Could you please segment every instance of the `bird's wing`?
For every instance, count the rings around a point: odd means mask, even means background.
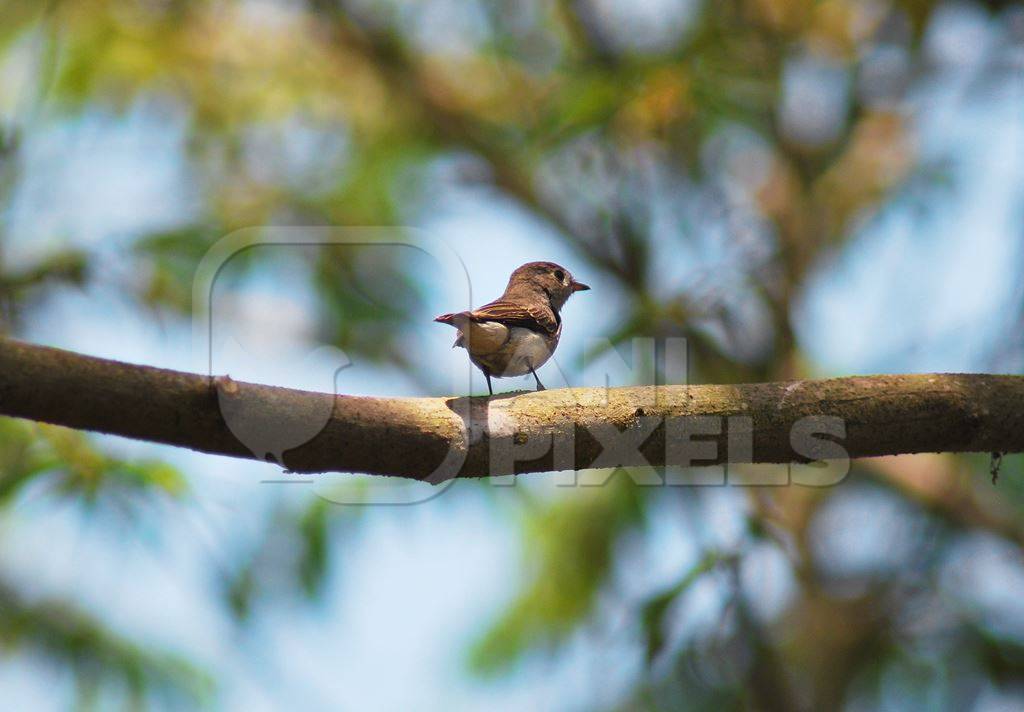
[[[496,321],[509,326],[520,326],[544,333],[553,334],[557,331],[559,324],[558,316],[549,307],[536,305],[527,305],[499,299],[469,313],[470,319],[474,321]]]

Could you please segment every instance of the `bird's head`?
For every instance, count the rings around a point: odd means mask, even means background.
[[[573,293],[591,289],[587,284],[576,281],[568,270],[554,262],[530,262],[521,266],[512,273],[505,294],[521,291],[543,291],[548,297],[554,310],[559,310]]]

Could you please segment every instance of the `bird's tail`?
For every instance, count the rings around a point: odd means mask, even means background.
[[[435,318],[434,321],[451,325],[457,328],[461,328],[467,324],[470,320],[470,312],[463,311],[465,312],[450,313],[441,315]]]
[[[450,313],[441,315],[435,318],[434,321],[451,325],[459,329],[459,332],[453,344],[452,348],[460,347],[464,347],[464,334],[462,329],[469,320],[469,316],[468,312],[460,312],[458,313]]]

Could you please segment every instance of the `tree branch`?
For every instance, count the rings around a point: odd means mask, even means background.
[[[425,398],[372,398],[305,392],[116,362],[0,338],[0,414],[242,458],[276,460],[293,472],[350,471],[436,481],[449,478],[620,466],[710,464],[729,462],[788,463],[835,456],[836,443],[852,458],[918,452],[1024,452],[1024,376],[928,374],[857,377],[762,384],[577,388],[491,397]],[[812,436],[801,445],[795,433],[807,433],[810,422]]]

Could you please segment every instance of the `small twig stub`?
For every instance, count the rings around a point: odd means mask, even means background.
[[[993,485],[997,484],[1000,469],[1002,464],[1004,453],[1000,452],[992,452],[991,454],[990,469],[991,481]]]

